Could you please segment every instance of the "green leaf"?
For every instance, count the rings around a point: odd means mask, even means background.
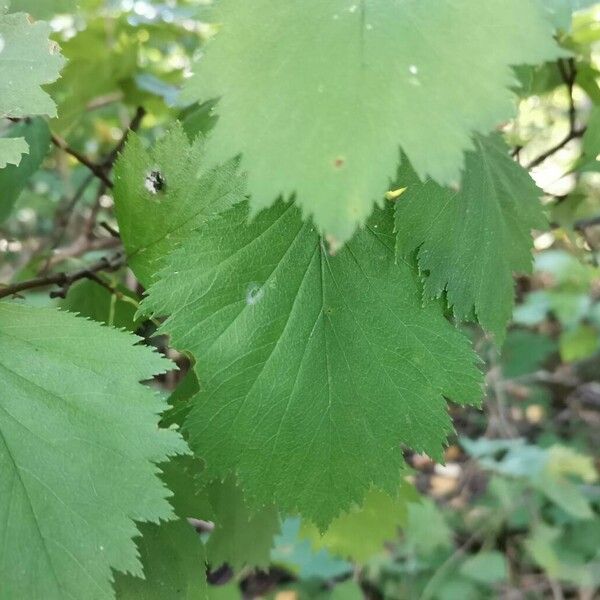
[[[56,116],[56,107],[50,96],[40,87],[44,84],[51,83],[57,79],[64,62],[56,44],[48,39],[52,29],[47,23],[40,21],[32,23],[24,13],[4,14],[0,6],[0,117],[22,117],[38,115]]]
[[[525,541],[525,547],[536,563],[547,572],[551,578],[571,582],[584,588],[591,588],[600,584],[600,579],[597,561],[585,564],[582,560],[575,560],[569,556],[563,556],[560,537],[561,532],[559,528],[550,527],[541,523],[534,527],[531,534]]]
[[[195,463],[186,457],[170,461],[164,467],[163,481],[174,494],[172,501],[178,520],[157,524],[145,524],[141,527],[142,537],[139,541],[138,545],[144,569],[144,579],[127,575],[117,575],[114,586],[117,598],[137,600],[203,600],[207,598],[207,589],[205,573],[205,552],[200,536],[188,522],[187,518],[196,516],[197,500],[194,493],[195,487],[194,475]]]
[[[62,51],[68,62],[60,79],[50,89],[59,106],[58,117],[53,124],[53,129],[66,135],[89,114],[89,107],[97,98],[123,93],[124,84],[133,78],[138,68],[138,54],[139,40],[126,28],[123,21],[102,16],[87,22],[84,29],[62,43]]]
[[[137,301],[128,295],[129,290],[122,289],[118,290],[119,296],[113,294],[103,286],[92,280],[83,280],[71,287],[65,300],[61,301],[61,308],[99,322],[120,328],[135,330],[135,317]]]
[[[518,329],[509,331],[502,349],[502,360],[503,374],[505,378],[514,378],[534,372],[556,351],[556,343],[546,335],[540,334],[530,331]]]
[[[182,96],[188,102],[219,97],[219,121],[209,139],[207,153],[216,165],[241,152],[248,173],[252,215],[274,203],[278,196],[295,194],[305,216],[313,216],[318,229],[343,242],[350,238],[358,224],[365,223],[376,201],[381,201],[398,162],[400,146],[407,155],[421,178],[431,176],[442,184],[458,182],[463,164],[463,152],[473,147],[470,138],[474,131],[486,133],[515,113],[511,89],[517,82],[510,65],[541,63],[562,55],[552,38],[552,27],[535,0],[365,0],[356,3],[345,0],[312,0],[301,2],[282,0],[220,0],[214,19],[222,25],[215,39],[210,42]]]
[[[255,512],[250,509],[244,497],[243,491],[231,476],[223,481],[212,481],[204,491],[208,498],[213,510],[212,517],[215,523],[215,528],[207,541],[206,548],[208,562],[215,568],[225,563],[237,570],[247,565],[254,567],[265,567],[269,565],[274,536],[279,533],[279,519],[277,511],[274,506],[264,507]]]
[[[560,336],[559,343],[560,353],[561,357],[564,362],[572,362],[586,359],[593,355],[600,350],[600,336],[598,330],[594,327],[589,325],[581,324],[573,329],[563,331]]]
[[[316,527],[308,523],[303,524],[302,535],[309,539],[316,550],[325,548],[335,555],[361,563],[365,563],[375,555],[384,550],[384,543],[396,539],[398,532],[398,528],[406,524],[409,502],[418,500],[418,494],[410,484],[403,482],[396,495],[392,496],[380,490],[372,489],[366,495],[363,503],[338,517],[332,522],[325,533],[321,535]]]
[[[448,548],[452,545],[452,532],[447,523],[443,515],[434,502],[428,498],[423,498],[420,503],[411,503],[408,507],[408,519],[405,531],[407,542],[420,554],[425,556],[431,554],[437,547]]]
[[[120,231],[129,259],[129,265],[140,280],[147,285],[152,281],[152,277],[163,264],[166,256],[196,228],[206,222],[209,217],[233,205],[244,197],[244,179],[237,174],[237,161],[231,161],[222,167],[208,170],[199,167],[204,161],[204,140],[199,136],[191,145],[181,126],[177,123],[170,132],[149,149],[145,149],[141,137],[132,134],[124,151],[115,168],[115,202]]]
[[[0,423],[0,537],[3,541],[0,565],[3,598],[112,598],[111,569],[141,575],[141,567],[132,538],[139,534],[134,522],[153,521],[172,518],[172,510],[167,500],[169,493],[158,479],[156,463],[186,451],[186,445],[176,432],[157,429],[158,416],[166,404],[153,392],[137,383],[171,368],[171,363],[146,347],[135,345],[139,338],[59,311],[4,302],[0,304],[0,369],[2,384]]]
[[[399,256],[409,256],[417,249],[420,271],[427,274],[424,283],[425,296],[436,297],[445,292],[457,318],[468,319],[475,313],[480,324],[502,341],[506,324],[512,313],[514,295],[513,272],[531,272],[532,228],[545,226],[546,222],[538,198],[541,193],[530,178],[529,174],[509,157],[507,147],[498,135],[486,139],[476,138],[477,152],[468,152],[461,190],[453,191],[442,187],[432,181],[420,183],[408,164],[400,170],[398,182],[409,189],[396,202],[396,225]]]
[[[461,403],[477,403],[482,390],[475,357],[466,338],[444,319],[439,303],[423,305],[419,281],[409,263],[394,260],[392,211],[382,212],[338,256],[328,256],[313,225],[302,222],[297,207],[280,202],[248,224],[248,204],[243,202],[197,231],[169,258],[158,282],[152,287],[141,309],[169,317],[159,331],[171,335],[173,346],[194,356],[201,392],[194,400],[185,428],[196,451],[206,460],[209,472],[218,476],[236,470],[249,501],[260,506],[274,502],[284,511],[299,510],[322,528],[342,510],[361,502],[371,484],[393,494],[400,485],[401,443],[440,458],[442,445],[451,429],[444,396]]]
[[[15,124],[8,132],[8,137],[0,141],[15,141],[19,144],[25,144],[25,153],[29,149],[27,154],[20,162],[18,167],[13,165],[0,170],[0,189],[2,193],[0,197],[0,223],[10,214],[15,203],[31,177],[40,167],[48,151],[50,140],[50,131],[45,121],[39,117],[31,120]]]
[[[297,574],[300,579],[305,580],[321,579],[332,580],[342,577],[352,572],[352,565],[346,561],[333,557],[325,550],[314,551],[309,541],[300,537],[301,522],[298,517],[290,517],[283,522],[281,534],[275,539],[275,546],[272,553],[272,562],[276,565],[282,565],[286,570]]]
[[[22,156],[28,153],[29,149],[28,145],[24,138],[20,137],[15,138],[0,138],[0,169],[4,169],[7,165],[18,166],[22,160]],[[3,203],[2,207],[7,206],[12,208],[12,204],[7,203]],[[2,212],[6,211],[5,207]]]
[[[494,551],[483,551],[468,558],[461,566],[460,571],[463,575],[477,582],[488,584],[493,584],[507,580],[508,572],[506,561],[504,557],[500,552]]]

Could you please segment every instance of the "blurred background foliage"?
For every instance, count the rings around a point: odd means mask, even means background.
[[[574,14],[560,2],[547,3],[558,28],[557,36],[572,58],[532,68],[515,68],[519,98],[518,118],[502,127],[516,159],[529,168],[541,190],[551,228],[535,233],[535,269],[532,276],[517,278],[517,305],[506,341],[501,349],[474,327],[469,331],[487,368],[486,410],[452,409],[457,431],[442,466],[421,455],[407,456],[412,469],[396,499],[373,490],[363,505],[338,518],[323,538],[313,526],[292,516],[284,518],[271,550],[269,569],[210,565],[211,598],[267,597],[288,600],[299,598],[462,600],[486,598],[578,598],[588,600],[600,597],[600,484],[598,480],[600,436],[600,33],[600,6],[592,6]],[[64,146],[109,169],[131,124],[139,127],[148,143],[161,136],[169,122],[180,118],[189,137],[208,132],[214,124],[213,101],[186,107],[178,103],[178,90],[215,28],[205,21],[206,1],[130,0],[13,0],[11,9],[31,12],[33,17],[48,19],[69,64],[51,90],[59,106],[58,119],[1,124],[1,136],[26,138],[31,150],[18,171],[10,166],[0,172],[0,282],[24,280],[37,275],[83,268],[119,246],[111,194]],[[156,324],[134,319],[142,288],[129,271],[122,269],[74,284],[62,298],[51,298],[46,290],[27,292],[26,301],[39,305],[56,304],[90,318],[151,336]],[[173,394],[174,410],[182,410],[197,385],[186,373],[186,358],[169,351],[182,369],[156,383]]]

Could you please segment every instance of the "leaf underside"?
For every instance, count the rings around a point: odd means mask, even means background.
[[[219,120],[207,143],[207,156],[214,165],[242,153],[242,167],[247,170],[252,214],[273,204],[279,196],[295,195],[304,215],[313,217],[318,229],[343,243],[370,216],[375,201],[382,198],[397,166],[401,147],[422,179],[430,176],[442,184],[459,182],[464,150],[472,149],[472,132],[488,132],[515,113],[511,89],[517,85],[511,65],[542,63],[562,55],[552,38],[553,28],[537,0],[313,0],[298,3],[284,0],[220,0],[215,9],[215,19],[222,27],[208,46],[182,96],[191,103],[201,99],[220,98],[217,108]]]
[[[398,489],[402,459],[400,443],[438,457],[451,426],[443,396],[461,403],[478,403],[481,389],[476,359],[467,341],[443,316],[439,303],[423,305],[419,281],[411,265],[394,259],[392,211],[379,212],[366,230],[360,233],[335,257],[329,256],[312,224],[302,222],[297,207],[280,202],[248,224],[248,207],[245,201],[194,233],[170,258],[142,307],[153,314],[170,315],[160,331],[171,335],[173,345],[194,355],[200,390],[184,425],[195,451],[207,462],[209,473],[219,476],[236,470],[249,500],[260,506],[274,502],[284,511],[300,510],[321,527],[364,495],[372,484],[393,493]]]

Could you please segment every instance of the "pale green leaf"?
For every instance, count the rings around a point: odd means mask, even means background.
[[[29,147],[24,137],[17,137],[15,138],[0,138],[0,169],[4,169],[7,165],[18,166],[22,160],[22,156],[29,152]],[[5,206],[9,206],[7,202]]]
[[[219,121],[208,141],[208,156],[218,164],[242,152],[242,165],[248,172],[252,213],[273,204],[278,196],[295,194],[305,216],[313,216],[318,229],[345,242],[372,211],[374,202],[381,200],[398,163],[400,146],[407,155],[421,178],[430,176],[443,184],[459,181],[464,151],[472,148],[471,136],[474,131],[487,132],[516,113],[511,88],[517,84],[511,65],[540,63],[562,55],[552,38],[552,26],[535,0],[332,0],[293,2],[286,0],[220,0],[215,10],[215,19],[221,26],[218,35],[210,42],[183,94],[188,102],[219,96]]]
[[[194,356],[201,390],[184,425],[195,449],[206,461],[209,472],[221,476],[235,469],[249,501],[260,506],[274,502],[284,511],[298,509],[322,528],[342,510],[360,502],[371,485],[395,494],[400,483],[401,443],[438,457],[451,427],[444,396],[461,403],[478,403],[481,392],[476,359],[467,341],[444,317],[439,303],[423,304],[419,280],[410,264],[394,261],[393,222],[391,211],[379,212],[367,228],[336,256],[329,256],[312,224],[302,222],[297,207],[280,202],[248,224],[248,203],[242,203],[203,227],[173,253],[142,307],[155,314],[171,315],[159,331],[170,334],[173,346]]]
[[[419,554],[426,555],[430,554],[437,548],[449,548],[452,543],[452,532],[447,523],[443,515],[435,503],[429,498],[423,498],[420,503],[411,503],[408,507],[408,520],[405,529],[405,533],[407,541]]]
[[[66,598],[112,598],[111,569],[141,575],[141,567],[132,537],[139,535],[134,521],[156,521],[173,517],[167,489],[159,482],[157,464],[169,456],[186,452],[186,445],[176,432],[157,429],[159,414],[166,405],[154,392],[138,383],[171,368],[171,363],[145,347],[136,345],[139,338],[60,311],[4,302],[0,304],[0,516],[0,537],[3,541],[0,563],[2,598],[38,598],[62,600]]]
[[[572,329],[565,330],[561,333],[559,341],[559,346],[561,358],[564,362],[572,362],[586,359],[593,355],[600,350],[600,336],[598,330],[594,327],[589,325],[581,324]]]
[[[4,14],[0,7],[0,117],[23,117],[37,115],[56,116],[56,107],[50,96],[40,87],[44,84],[51,83],[57,79],[64,62],[56,44],[49,39],[51,29],[47,23],[40,21],[32,23],[24,13]]]
[[[141,138],[132,134],[124,151],[115,168],[115,202],[120,231],[129,259],[129,265],[141,281],[148,286],[152,279],[152,275],[163,265],[164,259],[191,231],[206,222],[209,217],[231,206],[244,197],[244,179],[237,174],[237,161],[231,161],[222,167],[207,171],[199,166],[204,160],[204,141],[199,137],[191,145],[181,126],[177,124],[170,132],[149,149],[145,149]]]
[[[481,583],[488,584],[498,583],[507,579],[508,571],[505,557],[499,551],[482,551],[466,559],[460,569],[461,573],[468,578]]]
[[[546,224],[539,200],[540,192],[526,171],[511,159],[506,146],[498,135],[486,139],[476,138],[476,151],[467,153],[465,172],[460,190],[456,191],[444,188],[432,181],[420,183],[408,164],[401,168],[398,183],[409,188],[396,202],[396,223],[398,256],[409,256],[417,249],[420,270],[427,274],[424,283],[425,296],[435,297],[445,292],[457,318],[468,319],[475,314],[480,324],[501,340],[512,312],[514,296],[513,272],[530,272],[532,261],[532,229]]]
[[[410,484],[403,482],[397,494],[392,496],[380,490],[373,489],[368,492],[362,504],[341,515],[334,520],[323,535],[310,523],[303,523],[302,535],[310,539],[315,550],[325,548],[333,554],[361,563],[365,562],[384,550],[385,541],[392,541],[397,537],[398,529],[406,524],[408,512],[408,503],[418,499],[418,494]]]

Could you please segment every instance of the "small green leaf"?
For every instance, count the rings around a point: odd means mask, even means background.
[[[41,118],[34,119],[15,124],[7,133],[7,137],[0,139],[0,147],[6,142],[16,142],[17,146],[24,145],[25,156],[21,159],[9,166],[0,170],[0,188],[2,192],[0,196],[0,222],[7,218],[20,195],[30,178],[40,167],[48,151],[50,142],[50,133],[47,123]],[[3,152],[0,148],[0,157]]]
[[[492,584],[501,582],[507,580],[508,572],[506,561],[504,557],[500,552],[494,551],[483,551],[468,558],[462,565],[460,570],[463,575],[474,581],[485,584]]]
[[[207,221],[209,217],[231,206],[244,198],[244,180],[237,172],[237,161],[231,161],[222,167],[211,170],[202,169],[200,165],[204,160],[204,141],[200,136],[191,145],[181,126],[177,124],[158,142],[149,149],[145,149],[141,138],[135,134],[131,135],[127,145],[115,168],[115,202],[120,231],[129,259],[129,265],[144,284],[149,285],[152,281],[152,276],[163,266],[165,257],[195,229]]]
[[[418,493],[410,484],[403,482],[397,494],[392,496],[380,490],[373,489],[368,492],[362,505],[354,507],[334,520],[322,536],[313,524],[303,523],[302,535],[310,539],[314,549],[325,548],[335,555],[360,563],[364,563],[383,550],[385,541],[392,541],[397,537],[398,529],[406,524],[408,513],[408,503],[418,500]]]
[[[572,362],[586,359],[593,355],[600,350],[600,338],[599,331],[594,327],[589,325],[581,324],[572,329],[561,332],[559,343],[561,357],[564,362]]]
[[[509,331],[502,349],[502,360],[503,374],[505,378],[514,378],[531,373],[539,369],[549,356],[555,352],[557,348],[556,343],[547,336],[530,331],[517,329]]]
[[[208,484],[204,491],[212,505],[215,527],[206,544],[207,560],[212,567],[216,568],[226,563],[235,570],[248,566],[265,568],[269,565],[274,536],[279,533],[279,518],[276,508],[272,506],[262,508],[255,512],[251,510],[245,500],[243,491],[232,476],[223,481],[214,481]]]
[[[438,547],[447,548],[451,547],[452,533],[443,515],[434,502],[428,498],[423,498],[420,503],[411,503],[408,507],[408,519],[405,530],[407,542],[420,554],[427,555],[431,553]]]
[[[417,250],[419,267],[426,274],[424,286],[426,296],[437,297],[445,290],[457,318],[470,319],[474,312],[480,324],[502,341],[506,324],[512,313],[514,297],[513,272],[531,272],[532,229],[547,225],[538,199],[541,194],[527,172],[510,158],[506,144],[497,136],[476,139],[477,152],[468,152],[462,184],[459,192],[446,189],[431,181],[420,183],[408,165],[400,169],[399,182],[409,188],[396,203],[396,222],[398,254],[404,258]]]
[[[205,600],[207,596],[205,553],[200,536],[188,522],[187,518],[196,516],[197,502],[195,491],[194,471],[199,467],[194,460],[183,457],[171,461],[164,465],[163,481],[174,494],[172,501],[178,520],[158,524],[150,523],[141,525],[142,538],[137,542],[144,570],[144,578],[117,574],[114,586],[118,600]]]
[[[0,138],[0,169],[4,169],[7,165],[18,166],[22,160],[22,156],[29,152],[29,146],[23,137],[17,137],[15,138]],[[6,202],[3,201],[2,207],[7,207],[12,208],[12,203]],[[8,208],[4,208],[3,211],[6,212]]]

